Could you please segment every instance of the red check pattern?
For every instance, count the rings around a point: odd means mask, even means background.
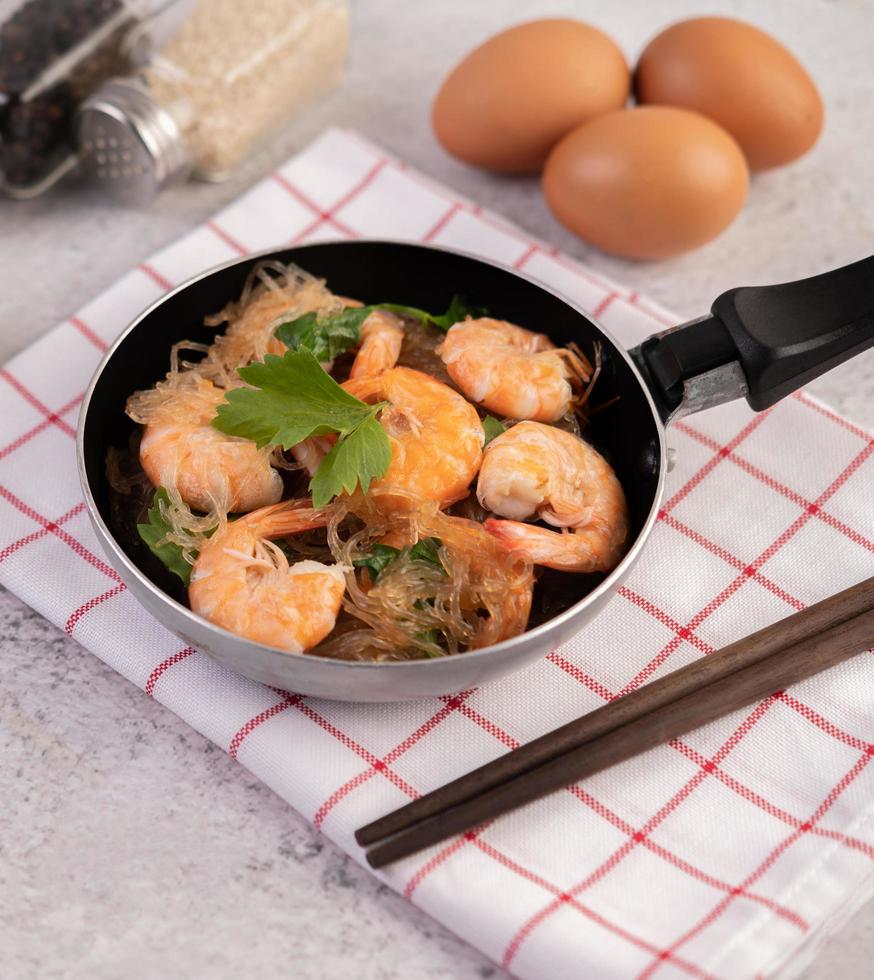
[[[669,433],[679,457],[651,543],[630,577],[595,624],[531,668],[495,685],[422,703],[378,706],[334,704],[266,688],[231,674],[163,630],[135,602],[101,555],[84,513],[74,463],[75,417],[85,386],[102,351],[142,306],[206,266],[273,245],[329,237],[392,237],[454,246],[505,262],[567,293],[629,345],[672,321],[670,315],[406,167],[354,133],[331,131],[213,219],[150,259],[0,371],[0,581],[251,769],[355,857],[352,832],[365,821],[614,697],[870,574],[874,539],[872,436],[802,393],[758,416],[735,404],[686,420]],[[821,934],[874,869],[874,708],[871,703],[874,657],[865,654],[829,672],[392,868],[387,881],[519,977],[749,976],[773,973]],[[49,455],[59,467],[52,482],[32,478]],[[46,379],[46,360],[65,368]]]

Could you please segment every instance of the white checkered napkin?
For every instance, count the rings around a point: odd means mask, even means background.
[[[352,706],[281,694],[235,675],[181,644],[139,608],[103,558],[83,512],[74,459],[74,430],[81,394],[104,347],[144,305],[206,266],[270,245],[331,237],[388,236],[455,246],[515,265],[566,292],[630,345],[671,319],[627,289],[607,282],[517,229],[429,181],[352,133],[331,131],[209,222],[154,256],[0,371],[0,581],[239,760],[356,858],[353,829],[410,799],[610,699],[871,574],[874,543],[872,436],[802,394],[757,417],[739,403],[693,417],[670,431],[679,456],[652,539],[626,585],[590,629],[530,668],[504,681],[464,694],[414,704]],[[387,881],[509,970],[521,977],[750,976],[791,969],[866,889],[874,871],[874,656],[864,655],[798,686],[390,869]]]

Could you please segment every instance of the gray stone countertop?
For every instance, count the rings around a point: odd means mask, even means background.
[[[355,866],[240,766],[10,595],[0,592],[0,972],[8,978],[231,978],[240,975],[311,978],[351,976],[363,980],[500,977],[503,972]],[[827,108],[826,129],[815,151],[789,168],[755,177],[744,213],[719,240],[698,251],[665,263],[634,264],[600,254],[564,231],[548,214],[535,179],[501,179],[466,168],[442,153],[428,130],[428,104],[443,74],[472,45],[511,23],[544,15],[582,15],[617,39],[630,59],[662,25],[702,11],[693,0],[499,2],[374,0],[354,6],[354,46],[346,84],[275,141],[228,184],[187,186],[170,191],[146,211],[123,210],[72,183],[31,203],[0,202],[0,363],[153,252],[223,205],[328,125],[354,126],[412,164],[686,317],[697,315],[726,287],[801,277],[874,252],[874,75],[871,58],[874,6],[869,0],[777,0],[771,3],[717,0],[706,9],[752,20],[785,41],[819,82]],[[820,953],[806,974],[815,980],[868,978],[874,954],[873,903],[861,909]],[[874,356],[871,352],[810,386],[814,394],[874,429]]]

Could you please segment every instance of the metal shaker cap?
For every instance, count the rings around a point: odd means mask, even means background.
[[[135,78],[122,78],[109,81],[83,101],[77,111],[75,128],[80,161],[87,174],[120,201],[131,204],[147,204],[166,186],[184,179],[190,171],[191,163],[181,129],[173,115],[153,100],[145,86]]]

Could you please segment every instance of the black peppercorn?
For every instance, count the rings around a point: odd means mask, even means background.
[[[121,0],[29,0],[0,26],[0,183],[13,191],[29,188],[46,179],[63,159],[71,155],[70,124],[76,105],[105,78],[124,70],[120,52],[122,38],[133,21]]]

